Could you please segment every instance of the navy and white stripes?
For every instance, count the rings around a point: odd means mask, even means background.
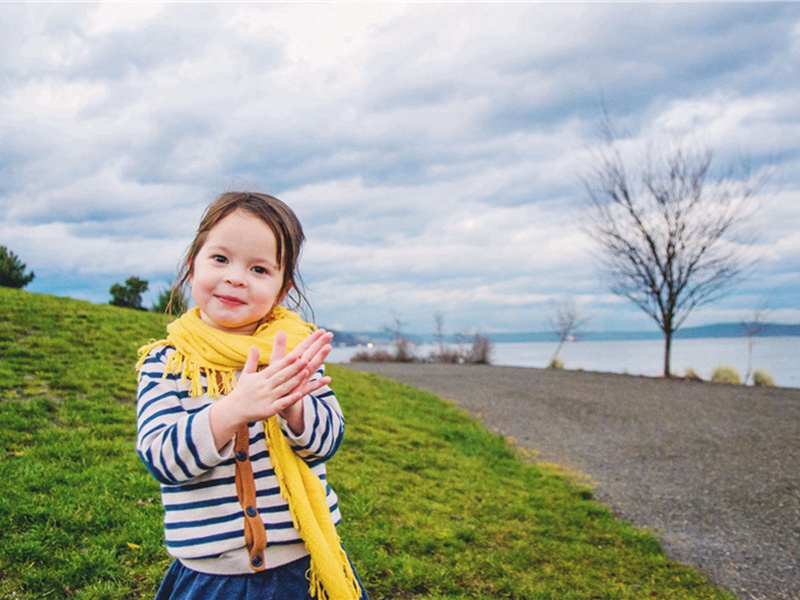
[[[209,423],[209,412],[213,400],[207,396],[190,398],[188,384],[177,375],[164,375],[166,360],[175,349],[167,346],[153,349],[145,361],[140,374],[137,414],[138,429],[137,450],[147,469],[160,482],[165,513],[165,537],[169,553],[194,569],[208,572],[230,574],[251,572],[244,537],[244,521],[235,486],[235,461],[232,441],[217,453]],[[266,445],[263,421],[249,424],[250,456],[256,486],[257,506],[265,525],[268,543],[265,555],[268,567],[278,566],[306,554],[298,533],[293,526],[286,501],[281,497]],[[343,437],[344,419],[333,391],[326,386],[303,399],[305,426],[301,435],[295,435],[284,421],[279,419],[283,431],[290,445],[325,485],[332,518],[337,525],[341,518],[336,495],[327,484],[324,464],[337,450]],[[322,368],[314,377],[324,375]]]

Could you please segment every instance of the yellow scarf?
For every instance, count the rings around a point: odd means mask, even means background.
[[[206,375],[208,396],[216,397],[230,393],[236,383],[235,372],[242,369],[252,346],[258,346],[260,353],[259,365],[267,365],[270,359],[275,333],[283,330],[287,335],[287,351],[292,350],[316,328],[305,322],[298,314],[277,305],[252,336],[222,332],[203,322],[197,308],[192,309],[167,327],[168,335],[166,340],[154,341],[140,348],[137,369],[141,369],[148,353],[155,347],[169,345],[175,348],[165,367],[165,374],[178,374],[189,383],[191,397],[203,395],[201,376]],[[298,529],[311,558],[309,594],[321,600],[347,600],[361,598],[361,590],[331,519],[325,491],[321,481],[292,449],[281,430],[277,417],[273,416],[264,422],[267,445],[282,497],[287,501],[294,525]]]

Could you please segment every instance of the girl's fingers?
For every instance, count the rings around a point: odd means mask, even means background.
[[[316,330],[300,342],[289,354],[289,356],[294,355],[301,356],[307,347],[311,345],[318,335],[321,330]]]
[[[314,355],[308,356],[304,356],[309,365],[314,373],[322,365],[332,349],[332,346],[329,344],[325,344]]]
[[[290,378],[278,383],[272,388],[270,393],[275,399],[272,403],[296,392],[301,394],[301,398],[303,395],[301,387],[303,382],[307,380],[309,376],[309,372],[307,369],[303,369]]]
[[[267,385],[267,389],[274,391],[282,387],[288,382],[298,378],[301,373],[305,372],[309,372],[307,362],[301,359],[296,359],[291,362],[267,374],[264,381]]]
[[[306,382],[303,386],[300,391],[301,395],[304,396],[309,394],[327,385],[331,382],[331,378],[326,376],[315,380],[310,380]]]
[[[310,361],[312,357],[318,354],[323,348],[329,344],[333,337],[333,334],[325,332],[325,334],[320,336],[303,352],[302,356]]]
[[[258,348],[255,346],[251,346],[247,359],[242,370],[242,374],[254,373],[257,372],[258,366],[258,362],[260,354]]]
[[[319,337],[312,345],[307,348],[303,354],[303,357],[311,367],[312,372],[316,372],[323,363],[332,349],[330,342],[334,336],[330,333],[327,333]]]
[[[301,356],[306,353],[306,351],[322,337],[330,334],[325,329],[317,329],[293,349],[290,355],[294,354]]]
[[[278,361],[286,355],[287,336],[285,332],[280,331],[276,333],[274,340],[273,348],[270,359],[270,364]]]
[[[277,332],[275,336],[269,367],[265,370],[268,372],[274,372],[289,363],[300,358],[307,347],[317,338],[317,334],[323,330],[317,330],[307,337],[290,352],[286,354],[286,346],[287,340],[286,333],[282,331]]]
[[[321,329],[314,332],[306,338],[288,354],[285,354],[285,333],[278,332],[273,348],[272,359],[269,366],[262,372],[268,377],[279,371],[293,362],[302,358],[306,358],[307,353],[311,358],[317,353],[320,347],[325,345],[334,335]],[[278,348],[278,336],[281,336],[282,347]],[[323,362],[321,359],[312,372],[316,370]],[[277,354],[281,353],[280,360],[276,360]],[[309,363],[308,358],[304,362]],[[326,356],[330,350],[324,354]]]
[[[285,410],[302,399],[303,395],[299,393],[293,393],[282,398],[278,401],[273,404],[270,408],[270,416],[277,414]]]
[[[275,361],[271,361],[267,368],[260,372],[266,377],[270,377],[276,373],[300,361],[301,357],[292,353],[291,353]],[[273,348],[273,354],[275,354],[275,350]]]

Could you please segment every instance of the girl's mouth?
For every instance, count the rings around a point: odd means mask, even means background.
[[[244,301],[240,299],[235,297],[229,296],[218,295],[217,298],[220,302],[226,305],[232,306],[236,306],[244,304]]]

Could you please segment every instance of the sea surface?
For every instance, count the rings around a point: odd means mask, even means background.
[[[567,369],[580,369],[592,371],[623,373],[635,375],[659,376],[663,369],[663,340],[631,340],[627,341],[578,341],[565,343],[558,355]],[[699,338],[674,340],[672,352],[672,373],[683,376],[690,367],[704,379],[709,379],[714,368],[721,365],[733,367],[744,377],[748,369],[748,338]],[[779,386],[800,388],[800,337],[765,337],[756,339],[753,348],[753,370],[761,369],[771,376]],[[518,343],[493,343],[491,363],[495,365],[543,368],[547,366],[557,346],[557,342],[522,342]],[[328,362],[343,363],[349,362],[351,356],[364,348],[348,347],[336,347],[331,354]],[[431,344],[421,344],[414,347],[415,355],[424,359],[438,348]]]

